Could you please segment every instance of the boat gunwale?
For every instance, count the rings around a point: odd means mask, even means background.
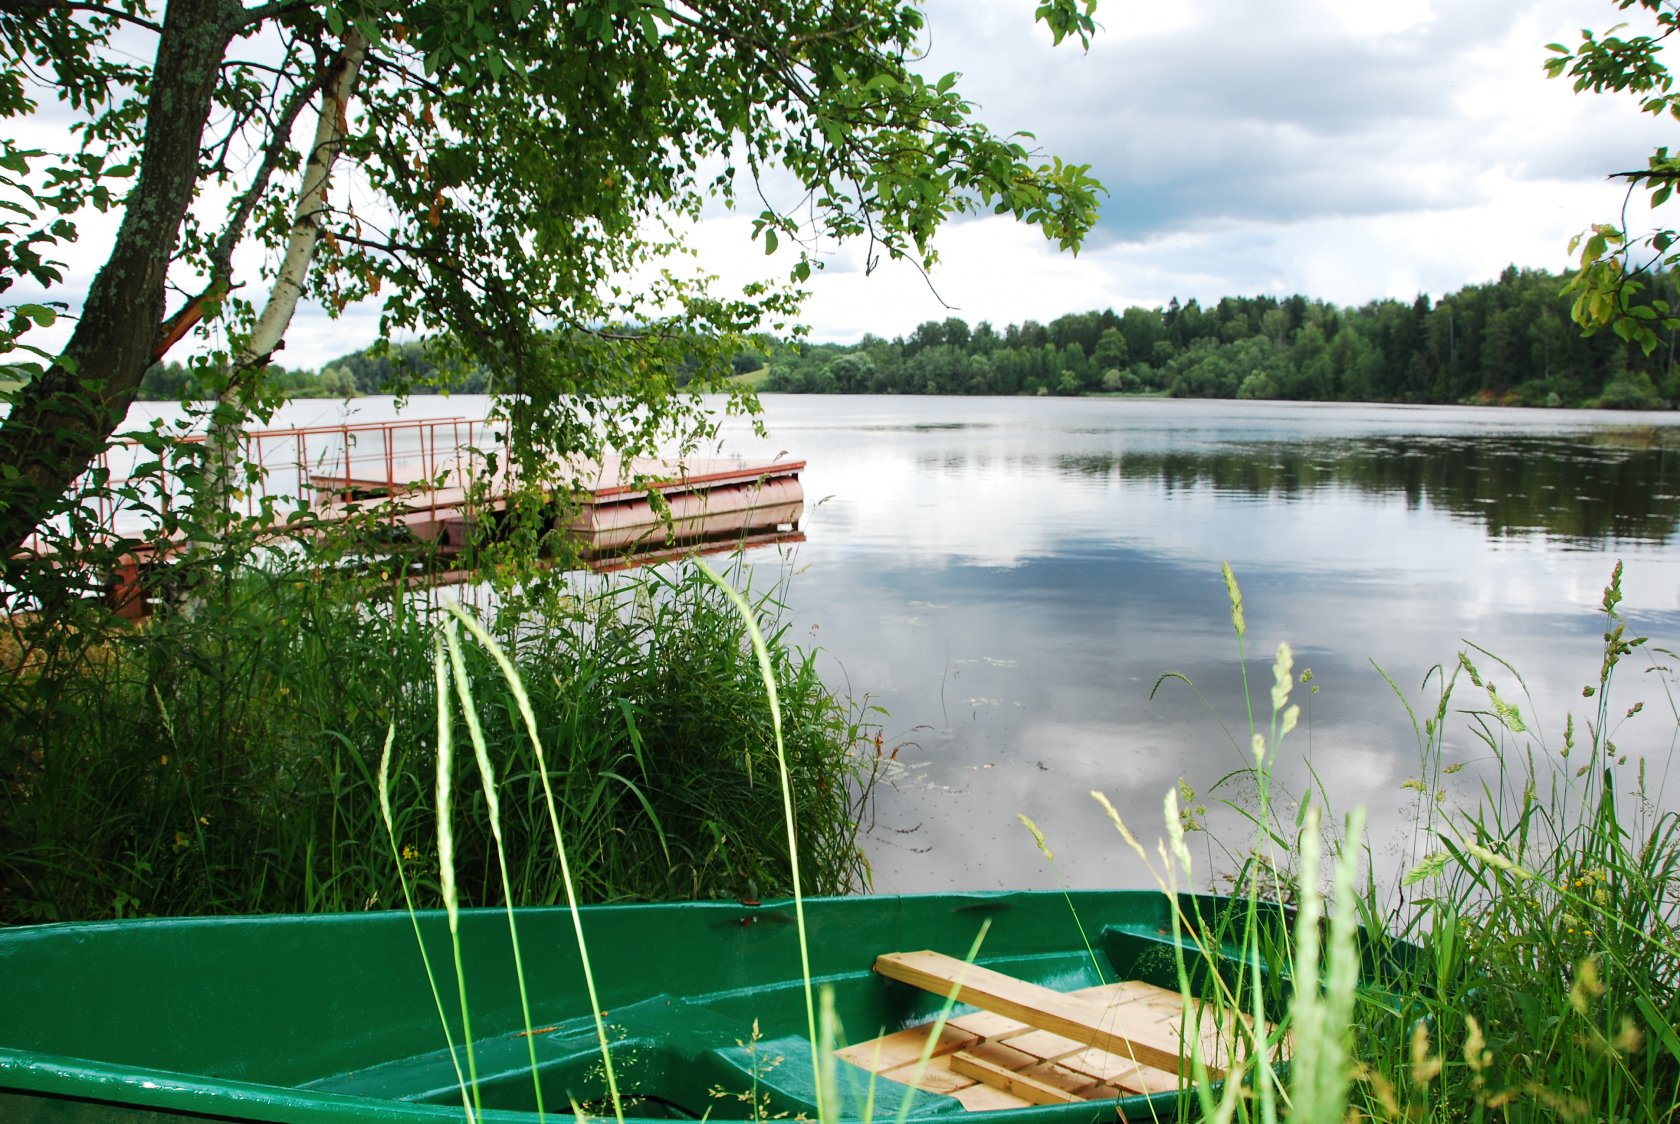
[[[12,1093],[83,1100],[168,1112],[285,1124],[458,1119],[462,1106],[337,1092],[293,1084],[225,1077],[0,1046],[0,1098]],[[200,931],[260,934],[380,932],[388,938],[417,924],[434,938],[448,920],[443,911],[270,915],[69,922],[0,930],[0,970],[7,965],[8,944],[41,940],[79,945],[116,932],[137,939]],[[807,899],[803,906],[818,926],[838,915],[892,915],[901,926],[953,913],[965,923],[1021,907],[1035,925],[1044,926],[1055,912],[1065,919],[1069,898],[1058,891],[977,891],[935,895],[889,895]],[[612,904],[583,907],[584,920],[625,925],[661,911],[683,910],[691,927],[701,918],[744,952],[766,932],[791,933],[792,900],[759,902],[708,902]],[[1097,916],[1097,932],[1114,932],[1169,946],[1172,940],[1158,923],[1168,919],[1169,902],[1158,891],[1073,891],[1071,903]],[[991,1123],[1111,1120],[1115,1106],[1150,1113],[1179,1099],[1182,1091],[1079,1104],[997,1110]],[[980,961],[993,964],[1021,958],[1066,956],[1072,946],[1054,945],[1034,934],[1039,943],[994,945]],[[705,1002],[729,1007],[766,987],[785,988],[799,982],[779,974],[770,982],[704,992]],[[844,958],[826,955],[813,965],[812,984],[855,982],[869,973],[840,965]],[[950,1097],[921,1092],[909,1118],[918,1121],[951,1115]],[[506,920],[503,909],[462,910],[463,923],[481,936]],[[555,924],[571,914],[565,906],[521,908],[515,916]],[[514,1109],[485,1109],[485,1121],[531,1121],[535,1113]],[[1183,904],[1220,905],[1227,901],[1206,895],[1183,895]],[[478,1036],[482,1041],[504,1033],[498,1030]]]

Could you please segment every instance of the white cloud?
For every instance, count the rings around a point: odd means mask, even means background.
[[[1541,73],[1547,41],[1575,42],[1581,26],[1605,27],[1624,17],[1604,0],[1539,0],[1514,10],[1507,0],[1398,0],[1380,5],[1331,0],[1284,0],[1263,6],[1196,0],[1154,6],[1105,0],[1098,14],[1105,27],[1087,55],[1067,44],[1052,50],[1047,32],[1032,25],[1032,0],[932,0],[926,71],[963,71],[962,88],[1000,132],[1033,129],[1043,150],[1092,166],[1111,188],[1102,223],[1079,258],[1058,254],[1034,232],[990,216],[953,223],[940,237],[942,264],[929,283],[904,264],[885,263],[866,276],[860,247],[842,249],[813,280],[807,318],[817,339],[851,341],[868,331],[891,336],[951,314],[1003,323],[1092,308],[1266,292],[1302,294],[1345,304],[1447,291],[1493,278],[1506,264],[1561,269],[1570,237],[1591,222],[1616,218],[1625,194],[1604,175],[1639,164],[1667,130],[1624,97],[1579,95]],[[695,237],[703,267],[737,284],[787,267],[749,239],[750,220],[709,210]],[[352,309],[336,324],[318,306],[303,306],[288,340],[284,362],[312,367],[372,340],[376,313]],[[100,256],[92,230],[64,293],[79,293]]]

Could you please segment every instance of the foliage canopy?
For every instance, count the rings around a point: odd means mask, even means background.
[[[1575,294],[1574,317],[1589,333],[1608,326],[1621,338],[1639,343],[1648,354],[1659,345],[1658,329],[1680,329],[1676,310],[1666,300],[1634,301],[1652,276],[1680,267],[1680,233],[1668,226],[1635,236],[1623,223],[1597,223],[1574,240],[1571,250],[1579,253],[1579,267],[1568,287]],[[1625,23],[1600,33],[1583,28],[1580,43],[1572,49],[1560,42],[1548,45],[1553,56],[1544,63],[1548,76],[1572,78],[1575,91],[1632,93],[1643,112],[1680,121],[1680,94],[1661,54],[1668,39],[1680,29],[1680,11],[1671,0],[1612,0],[1618,11],[1640,8],[1655,24],[1651,33],[1633,34]],[[1647,188],[1653,209],[1669,202],[1680,175],[1680,156],[1661,145],[1649,155],[1645,168],[1611,173],[1626,182],[1630,193]]]
[[[703,431],[705,414],[677,385],[676,371],[699,372],[694,389],[714,388],[750,329],[788,330],[804,283],[836,240],[865,239],[871,264],[882,255],[933,265],[933,232],[952,216],[990,210],[1035,224],[1063,248],[1076,249],[1094,222],[1097,185],[1086,168],[1029,150],[1026,134],[999,135],[980,122],[951,75],[929,79],[916,69],[925,18],[919,4],[892,0],[683,0],[422,0],[415,4],[118,0],[108,5],[31,0],[0,11],[0,118],[71,119],[63,152],[0,139],[0,292],[26,277],[50,297],[3,308],[0,361],[26,377],[0,430],[0,554],[7,556],[50,514],[120,423],[144,372],[190,331],[208,334],[224,400],[247,410],[262,402],[263,370],[274,350],[252,294],[269,289],[286,317],[303,290],[335,309],[376,297],[383,334],[444,331],[443,349],[480,367],[509,402],[516,447],[538,453],[607,443],[635,451],[662,433]],[[797,244],[788,281],[731,294],[673,263],[684,252],[679,228],[714,200],[733,206],[748,181],[762,202],[752,226],[766,250]],[[122,223],[61,354],[28,339],[69,305],[53,302],[87,210],[122,212]],[[1045,0],[1035,11],[1056,40],[1093,34],[1095,0]]]

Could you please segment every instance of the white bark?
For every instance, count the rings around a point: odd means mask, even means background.
[[[213,420],[206,438],[206,482],[211,509],[229,510],[233,496],[233,479],[243,435],[247,401],[243,371],[263,366],[281,344],[301,296],[325,223],[325,211],[331,174],[344,140],[347,109],[367,52],[367,39],[357,28],[348,28],[331,79],[324,89],[314,139],[301,175],[300,191],[293,213],[293,223],[282,262],[265,304],[244,347],[234,359],[229,386],[221,398],[228,420]]]

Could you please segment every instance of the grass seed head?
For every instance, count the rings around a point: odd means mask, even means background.
[[[1475,1016],[1466,1014],[1465,1018],[1466,1032],[1463,1054],[1465,1062],[1472,1072],[1480,1074],[1492,1064],[1493,1057],[1478,1021]]]
[[[1222,564],[1222,574],[1227,588],[1231,611],[1231,620],[1239,639],[1245,636],[1246,630],[1242,596],[1231,565],[1227,562]]]
[[[1428,1086],[1441,1071],[1444,1063],[1441,1055],[1431,1055],[1428,1029],[1423,1019],[1419,1019],[1413,1023],[1410,1039],[1411,1081],[1421,1088]]]

